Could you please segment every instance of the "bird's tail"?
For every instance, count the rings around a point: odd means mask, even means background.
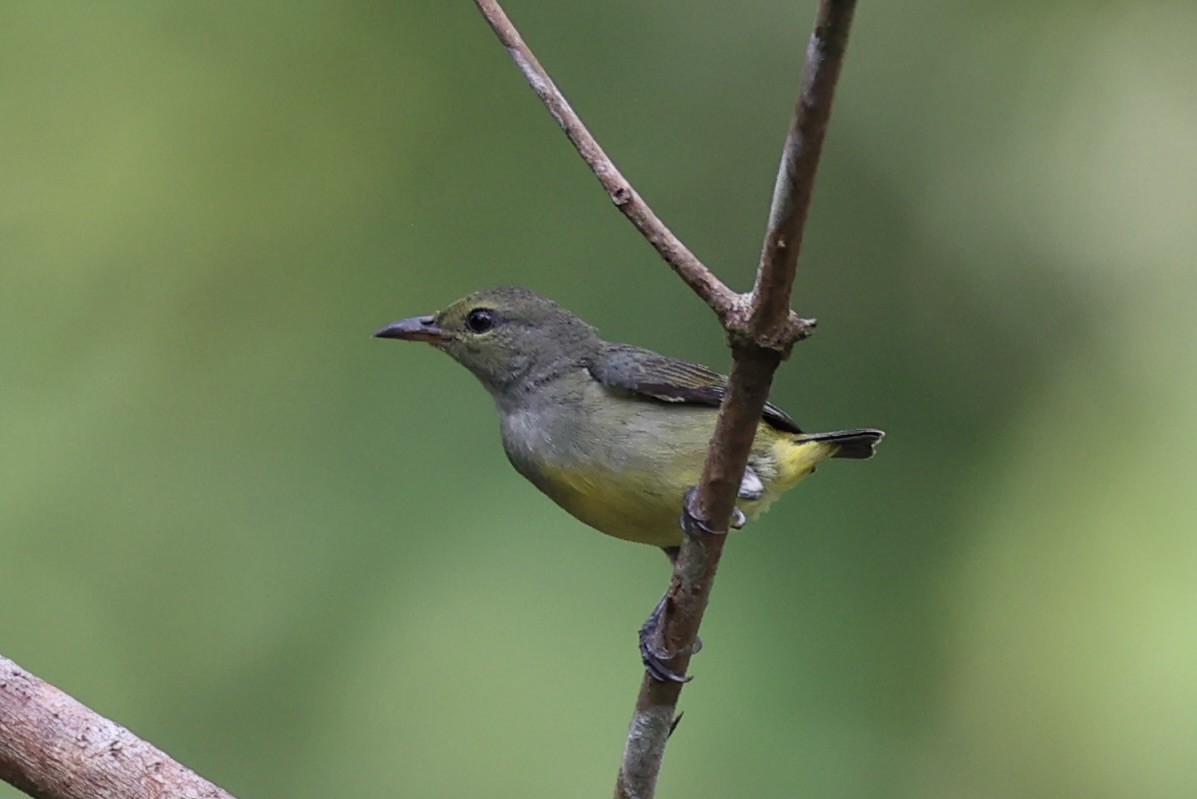
[[[884,437],[884,432],[876,429],[853,429],[849,430],[821,433],[800,435],[795,439],[796,443],[809,442],[824,442],[836,445],[837,450],[831,458],[858,459],[868,459],[874,455],[876,446]]]

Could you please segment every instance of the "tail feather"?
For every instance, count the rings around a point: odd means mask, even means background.
[[[868,459],[874,455],[876,446],[884,437],[884,432],[876,429],[854,429],[850,430],[800,435],[795,440],[799,442],[810,441],[819,441],[837,444],[838,448],[832,458],[857,459]]]

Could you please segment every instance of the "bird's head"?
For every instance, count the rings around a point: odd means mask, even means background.
[[[595,328],[549,299],[524,288],[500,287],[476,292],[460,299],[434,315],[408,318],[390,324],[373,333],[377,337],[426,342],[445,352],[476,375],[492,394],[498,396],[514,390],[573,361],[581,360],[601,344]]]

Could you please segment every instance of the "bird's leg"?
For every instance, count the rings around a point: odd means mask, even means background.
[[[665,662],[674,656],[664,648],[661,629],[664,609],[668,596],[667,591],[639,630],[639,648],[642,661],[646,669],[653,678],[662,682],[687,682],[692,678],[678,674],[669,668]]]
[[[738,499],[753,501],[759,500],[765,495],[765,487],[764,482],[751,462],[745,468],[737,495]],[[746,516],[740,508],[734,506],[729,525],[734,529],[742,529],[748,521]]]
[[[669,594],[668,589],[639,630],[639,647],[643,663],[651,675],[659,681],[688,682],[690,677],[673,672],[665,663],[676,654],[669,652],[663,639],[662,631],[663,617]],[[679,523],[684,533],[690,536],[705,534],[719,535],[724,533],[712,529],[696,513],[694,503],[698,489],[695,485],[686,492],[683,503],[683,511],[679,519]],[[763,481],[750,465],[744,473],[738,493],[738,498],[753,501],[761,498],[765,491]],[[740,529],[748,522],[745,515],[738,507],[733,509],[729,525],[735,529]],[[662,549],[675,567],[680,547],[667,547]],[[701,638],[696,638],[690,653],[698,653],[702,647]]]
[[[693,486],[686,492],[683,504],[683,513],[679,519],[679,523],[684,532],[692,536],[701,534],[722,535],[724,531],[716,531],[709,527],[705,520],[698,517],[694,505],[698,490],[698,486]],[[764,495],[764,489],[759,477],[750,469],[745,472],[738,494],[739,499],[755,500]],[[734,507],[728,525],[733,529],[742,529],[747,523],[748,519],[740,508]]]
[[[669,652],[665,645],[662,633],[663,615],[670,591],[667,590],[639,630],[639,648],[643,664],[651,675],[659,681],[684,683],[689,681],[691,677],[679,675],[664,663],[676,654]],[[675,566],[680,547],[667,547],[662,549],[672,564]],[[696,640],[691,652],[696,653],[701,647],[701,642]]]
[[[713,530],[706,522],[697,515],[694,504],[698,491],[698,486],[692,486],[685,494],[683,502],[683,510],[679,523],[684,533],[691,536],[697,536],[701,534],[722,535],[726,532]],[[736,513],[742,518],[743,514],[736,510],[731,521],[731,527],[736,527]]]

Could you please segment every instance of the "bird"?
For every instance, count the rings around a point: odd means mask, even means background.
[[[596,328],[550,299],[526,288],[504,286],[473,292],[434,314],[405,318],[376,330],[374,337],[427,343],[453,358],[477,377],[495,402],[504,453],[519,474],[580,522],[616,538],[658,547],[675,562],[685,530],[683,509],[688,493],[699,481],[728,378],[704,366],[629,344],[604,340]],[[738,493],[733,528],[758,515],[828,459],[870,459],[885,433],[870,427],[808,434],[778,405],[765,404]],[[662,663],[670,655],[654,645],[664,599],[641,630],[641,659],[657,679],[682,680]]]

